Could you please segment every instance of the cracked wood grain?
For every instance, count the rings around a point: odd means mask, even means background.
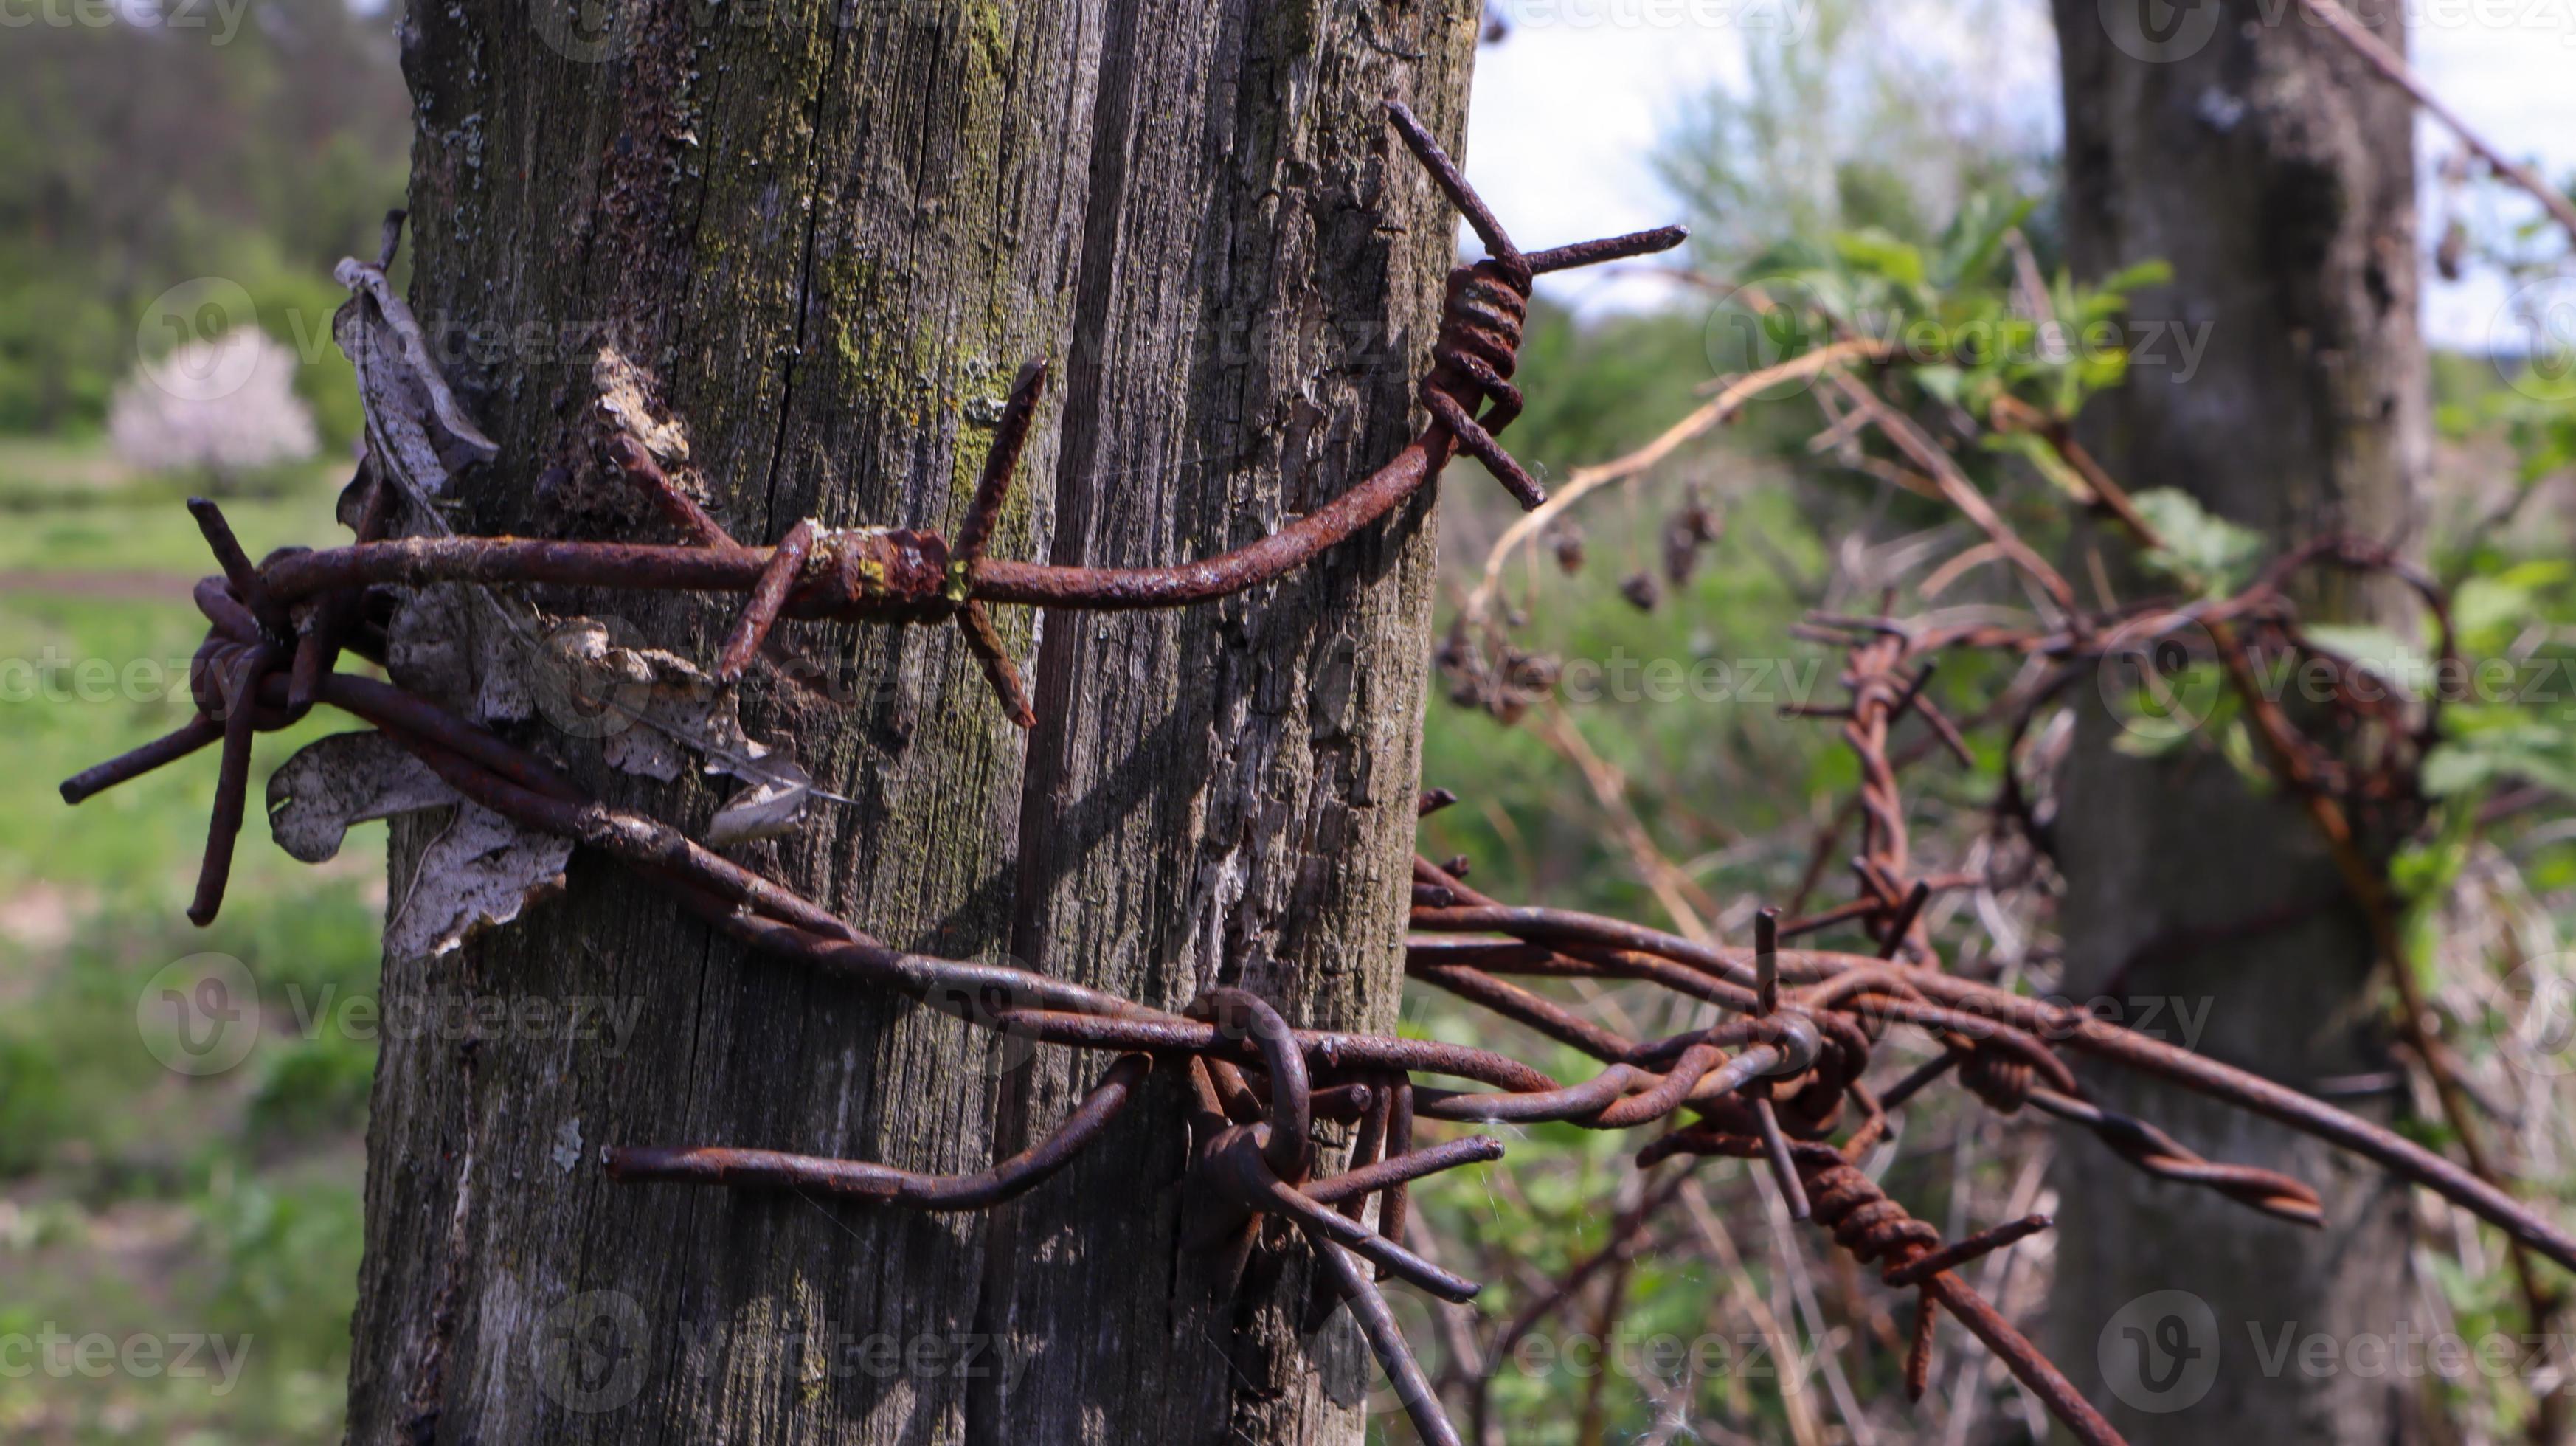
[[[747,542],[770,542],[795,518],[950,530],[969,508],[1001,394],[1032,357],[1060,368],[993,544],[998,554],[1097,564],[1171,564],[1249,539],[1320,503],[1402,443],[1452,247],[1449,215],[1383,125],[1390,91],[1455,140],[1476,22],[1474,6],[783,5],[734,14],[662,0],[625,8],[594,38],[548,8],[464,0],[414,11],[401,33],[416,104],[414,310],[464,409],[503,451],[455,483],[477,532],[616,535],[535,484],[547,467],[587,476],[599,350],[631,358],[686,427],[709,509]],[[576,857],[565,896],[441,964],[388,960],[385,997],[473,994],[500,1018],[528,1000],[643,1006],[622,1045],[513,1033],[385,1040],[371,1124],[368,1239],[351,1374],[351,1440],[776,1442],[1357,1440],[1362,1417],[1325,1397],[1299,1318],[1312,1259],[1295,1250],[1225,1303],[1175,1245],[1181,1153],[1170,1130],[1120,1131],[1038,1190],[990,1215],[940,1219],[762,1193],[616,1190],[583,1152],[608,1139],[710,1139],[943,1172],[975,1171],[1046,1134],[1107,1061],[1001,1042],[949,1018],[741,952],[616,870]],[[1174,1008],[1214,981],[1251,983],[1303,1024],[1385,1029],[1395,1018],[1430,604],[1427,502],[1288,581],[1193,613],[1003,618],[1045,721],[1025,739],[1003,719],[954,630],[791,624],[782,635],[833,667],[827,706],[752,674],[743,719],[852,804],[818,807],[792,837],[748,843],[783,880],[909,947],[1001,959]],[[704,777],[639,778],[540,715],[524,734],[602,796],[702,827],[718,800]],[[632,596],[614,603],[639,632],[692,657],[713,657],[730,605]],[[432,841],[427,819],[396,822],[397,882]],[[1169,1114],[1181,1105],[1158,1079],[1131,1108]],[[565,615],[611,605],[573,593],[544,599]]]

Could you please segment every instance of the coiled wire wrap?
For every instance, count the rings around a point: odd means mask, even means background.
[[[1533,277],[1528,263],[1516,254],[1488,258],[1452,271],[1447,281],[1440,332],[1433,349],[1434,365],[1421,383],[1420,396],[1434,418],[1452,434],[1458,448],[1481,463],[1527,508],[1533,509],[1545,502],[1545,491],[1500,445],[1494,436],[1520,415],[1525,401],[1512,381]]]

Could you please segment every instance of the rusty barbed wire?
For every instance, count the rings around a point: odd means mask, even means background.
[[[979,1210],[1014,1199],[1046,1180],[1077,1156],[1125,1109],[1136,1087],[1152,1069],[1152,1056],[1132,1054],[1119,1057],[1083,1100],[1045,1140],[987,1170],[958,1176],[934,1176],[882,1165],[764,1150],[699,1147],[687,1148],[611,1147],[602,1156],[607,1175],[620,1182],[679,1182],[729,1186],[803,1189],[834,1197],[934,1211]]]
[[[1479,1287],[1405,1245],[1409,1182],[1501,1156],[1500,1143],[1476,1134],[1416,1146],[1416,1121],[1559,1121],[1611,1131],[1687,1119],[1637,1158],[1701,1152],[1766,1162],[1786,1197],[1893,1284],[1921,1292],[1912,1384],[1919,1392],[1934,1303],[1961,1319],[2083,1440],[2117,1440],[2061,1373],[1950,1269],[2041,1226],[2026,1218],[1945,1247],[1851,1162],[1942,1069],[2005,1115],[2026,1104],[2087,1126],[2138,1167],[2312,1224],[2316,1195],[2288,1177],[2201,1160],[2155,1129],[2085,1101],[2061,1047],[2168,1080],[2323,1138],[2449,1198],[2534,1249],[2576,1269],[2576,1239],[2474,1175],[2391,1133],[2265,1080],[2059,1007],[1943,971],[1922,913],[1946,877],[1913,873],[1888,734],[1911,714],[1953,745],[1957,734],[1923,694],[1930,652],[1965,642],[1874,622],[1849,655],[1844,737],[1864,754],[1862,899],[1846,913],[1880,941],[1881,957],[1780,948],[1777,917],[1763,914],[1752,950],[1723,948],[1588,914],[1498,904],[1443,867],[1416,860],[1405,972],[1602,1062],[1592,1079],[1568,1084],[1495,1049],[1291,1025],[1273,1005],[1240,988],[1212,989],[1176,1013],[1019,968],[901,951],[663,821],[600,803],[534,751],[404,688],[332,667],[342,652],[382,665],[387,643],[368,606],[376,590],[441,583],[535,583],[746,594],[713,674],[738,681],[783,618],[957,623],[1015,722],[1033,721],[985,609],[1000,604],[1097,609],[1186,606],[1275,581],[1394,508],[1463,450],[1532,506],[1537,487],[1494,439],[1521,409],[1510,379],[1532,275],[1676,245],[1676,228],[1523,255],[1416,121],[1391,101],[1393,125],[1492,254],[1453,272],[1422,396],[1433,420],[1393,460],[1276,534],[1216,558],[1167,568],[1108,570],[996,560],[985,552],[1046,378],[1034,363],[1015,380],[969,514],[955,535],[797,524],[775,548],[740,545],[631,442],[608,458],[690,542],[681,546],[467,537],[379,537],[400,502],[386,478],[362,467],[353,545],[248,559],[213,503],[190,504],[222,571],[196,591],[210,629],[190,671],[197,716],[174,732],[64,782],[72,804],[220,741],[216,796],[191,919],[205,924],[219,909],[246,795],[252,740],[325,704],[357,716],[477,806],[615,860],[742,945],[916,1000],[1013,1039],[1116,1055],[1082,1101],[1036,1145],[979,1173],[940,1177],[864,1162],[710,1145],[614,1145],[602,1167],[621,1182],[808,1188],[843,1198],[924,1210],[978,1210],[1036,1189],[1125,1116],[1149,1072],[1179,1066],[1190,1083],[1190,1172],[1208,1203],[1192,1222],[1192,1242],[1241,1266],[1269,1221],[1294,1230],[1325,1267],[1318,1301],[1347,1302],[1424,1440],[1460,1439],[1376,1285],[1381,1275],[1462,1302]],[[1640,1040],[1585,1019],[1510,977],[1642,980],[1719,1009],[1717,1024]],[[1876,1040],[1897,1024],[1924,1033],[1943,1055],[1881,1096],[1864,1084]],[[1326,1117],[1356,1124],[1345,1167],[1318,1179],[1313,1125]],[[2096,639],[2078,617],[2028,647],[2077,652]],[[1416,1086],[1417,1073],[1468,1083],[1466,1090]]]
[[[479,726],[378,681],[336,672],[323,678],[317,698],[375,724],[474,801],[530,826],[571,837],[664,883],[682,904],[743,943],[906,994],[976,1023],[1033,1041],[1156,1055],[1186,1055],[1264,1071],[1274,1099],[1301,1092],[1278,1082],[1288,1055],[1220,1027],[1014,968],[901,953],[661,823],[589,802],[545,764]],[[1312,1030],[1288,1030],[1298,1060],[1330,1071],[1439,1073],[1493,1086],[1494,1094],[1435,1094],[1415,1107],[1431,1117],[1562,1119],[1613,1129],[1686,1107],[1706,1106],[1792,1058],[1745,1019],[1698,1035],[1637,1045],[1592,1083],[1570,1087],[1495,1052],[1437,1042]],[[2576,1244],[2509,1203],[2482,1197],[2410,1144],[2284,1090],[2108,1026],[2054,1017],[2037,1001],[2022,1002],[2023,1020],[1982,986],[1950,979],[1955,1003],[1996,1005],[1995,1031],[2056,1028],[2124,1063],[2174,1071],[2234,1102],[2290,1116],[2290,1121],[2367,1152],[2574,1263]],[[1681,967],[1698,994],[1750,1011],[1758,1002],[1755,961],[1696,952],[1687,942],[1550,910],[1500,910],[1427,864],[1420,866],[1465,907],[1415,911],[1416,927],[1463,921],[1485,931],[1579,940],[1603,934]],[[1781,953],[1780,978],[1818,985],[1893,966],[1850,956]],[[273,671],[237,703],[235,716],[283,722],[287,680]],[[1837,1054],[1847,1072],[1856,1028],[1847,1007],[1834,1025],[1819,1024],[1811,1074]],[[1894,1003],[1882,1012],[1904,1023],[1981,1027],[1976,1015]],[[1059,1166],[1099,1131],[1079,1125],[1034,1153],[1047,1168]],[[892,1182],[888,1203],[921,1205],[963,1188]],[[1407,953],[1489,981],[1489,999],[1513,988],[1487,970],[1440,958],[1438,945]],[[1353,1194],[1398,1184],[1382,1165]],[[1469,1162],[1473,1153],[1442,1153],[1425,1161],[1433,1169]],[[627,1158],[631,1178],[652,1178],[650,1155]],[[1542,1000],[1520,1016],[1561,1026]],[[1035,1184],[1027,1168],[998,1171],[1011,1184]],[[1711,1067],[1722,1040],[1739,1046],[1725,1066]],[[1931,994],[1949,977],[1911,969]],[[1810,1110],[1787,1112],[1802,1130],[1820,1123]],[[983,1008],[992,998],[1033,1002],[1040,1007]],[[1446,983],[1440,972],[1414,967],[1417,976]],[[1427,1440],[1446,1428],[1419,1421]],[[1861,990],[1833,1003],[1856,1008]],[[1414,1369],[1389,1361],[1391,1377]]]
[[[1889,1286],[1916,1288],[1919,1300],[1905,1374],[1909,1396],[1919,1400],[1927,1384],[1937,1306],[1946,1309],[1982,1341],[2070,1432],[2089,1446],[2108,1446],[2123,1439],[2048,1358],[1987,1302],[1949,1271],[2050,1226],[2047,1216],[2029,1216],[1946,1246],[1932,1226],[1910,1216],[1840,1149],[1804,1141],[1793,1147],[1795,1165],[1815,1203],[1814,1221],[1859,1262],[1882,1264],[1881,1280]],[[1685,1153],[1756,1159],[1766,1152],[1760,1140],[1720,1131],[1685,1129],[1666,1135],[1639,1154],[1641,1166]]]
[[[2377,540],[2332,535],[2289,550],[2234,593],[2120,606],[2085,614],[2064,581],[2017,536],[1936,444],[1825,350],[1810,352],[1846,408],[1820,391],[1818,401],[1848,453],[1865,423],[1929,475],[1919,488],[1952,503],[1988,537],[1972,554],[2008,562],[2056,606],[2053,618],[2037,625],[1984,621],[1941,628],[1879,617],[1812,617],[1793,632],[1847,650],[1847,705],[1786,710],[1841,718],[1863,774],[1855,799],[1820,834],[1797,899],[1802,903],[1851,816],[1862,818],[1864,837],[1854,861],[1862,897],[1795,923],[1797,932],[1859,921],[1890,951],[1920,961],[1923,942],[1910,936],[1935,879],[1900,890],[1905,841],[1884,730],[1914,697],[1927,677],[1898,678],[1889,664],[1943,648],[2004,650],[2057,665],[2003,709],[2009,724],[1995,817],[2017,822],[2043,852],[2049,832],[2024,795],[2014,760],[2033,718],[2090,664],[2101,667],[2118,650],[2136,653],[2150,687],[2181,661],[2219,667],[2271,774],[2307,808],[2368,921],[2400,995],[2400,1031],[2424,1065],[2474,1178],[2499,1197],[2509,1192],[2483,1151],[2459,1087],[2427,1030],[2422,999],[2397,943],[2390,891],[2357,846],[2363,827],[2382,839],[2401,837],[2422,821],[2419,765],[2439,735],[2444,679],[2465,677],[2446,598],[2437,582]],[[2436,687],[2418,693],[2392,688],[2361,659],[2342,656],[2303,632],[2286,590],[2290,577],[2315,565],[2392,577],[2417,594],[2437,623]],[[2032,1092],[2027,1065],[1952,1049],[1909,1082],[1915,1087],[1964,1059],[1962,1082],[2000,1111],[2031,1103],[2087,1126],[2140,1168],[2208,1185],[2285,1218],[2316,1219],[2313,1195],[2259,1172],[2247,1177],[2192,1157],[2158,1129],[2047,1090]],[[1555,660],[1520,649],[1508,636],[1517,614],[1498,621],[1484,607],[1504,552],[1530,529],[1514,528],[1487,558],[1485,582],[1458,620],[1440,661],[1457,682],[1452,695],[1512,723],[1529,704],[1490,683],[1489,648],[1518,672],[1552,678]],[[2116,521],[2143,550],[2165,543],[2128,495],[2074,441],[2066,421],[2004,395],[1994,403],[1993,427],[2037,433],[2078,481],[2079,500]],[[2320,719],[2294,721],[2257,672],[2258,648],[2302,666],[2324,662],[2330,682]],[[2535,1329],[2555,1310],[2556,1298],[2533,1274],[2524,1240],[2508,1239],[2509,1250]],[[1955,728],[1928,714],[1934,741],[1969,759]],[[1948,887],[1979,887],[1982,880],[1952,875]],[[1572,525],[1551,506],[1552,527]],[[1470,615],[1483,629],[1471,643]]]

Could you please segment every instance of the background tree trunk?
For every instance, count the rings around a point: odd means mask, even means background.
[[[2174,264],[2173,284],[2142,295],[2132,321],[2207,333],[2195,372],[2166,332],[2161,362],[2140,360],[2125,387],[2087,409],[2088,438],[2112,473],[2135,490],[2176,486],[2280,546],[2337,529],[2390,538],[2404,525],[2427,463],[2427,403],[2418,334],[2410,106],[2293,6],[2170,6],[2160,0],[2056,0],[2066,106],[2067,247],[2079,278],[2157,257]],[[2388,1441],[2420,1435],[2398,1376],[2263,1368],[2255,1343],[2327,1333],[2392,1335],[2408,1317],[2406,1196],[2376,1171],[2265,1123],[2143,1079],[2096,1071],[2089,1084],[2215,1158],[2282,1168],[2320,1187],[2330,1219],[2320,1232],[2270,1222],[2207,1192],[2147,1181],[2083,1138],[2066,1138],[2052,1350],[2083,1379],[2114,1378],[2173,1316],[2215,1376],[2151,1351],[2146,1380],[2098,1401],[2132,1441]],[[2181,1036],[2176,1010],[2208,1010],[2195,1048],[2298,1087],[2383,1067],[2369,934],[2304,814],[2288,796],[2260,797],[2205,749],[2144,761],[2113,750],[2121,728],[2103,708],[2083,709],[2057,827],[2071,993],[2123,1000],[2129,1022]],[[2318,577],[2301,603],[2311,617],[2390,617],[2398,604],[2376,591]],[[2384,1094],[2340,1103],[2384,1120],[2392,1101]],[[2399,7],[2381,7],[2385,39],[2403,45]],[[2206,1318],[2192,1311],[2168,1290],[2206,1302]]]
[[[609,343],[645,367],[689,437],[713,512],[745,541],[773,541],[798,518],[954,530],[1014,369],[1046,355],[1056,372],[994,552],[1100,564],[1170,564],[1251,540],[1336,492],[1400,446],[1453,248],[1453,219],[1384,123],[1382,97],[1403,94],[1443,137],[1459,135],[1478,12],[1471,0],[1322,4],[622,2],[607,17],[556,0],[416,4],[400,32],[416,108],[414,305],[502,460],[466,480],[477,528],[599,534],[614,507],[595,455],[594,353]],[[484,1002],[476,1037],[385,1040],[369,1138],[368,1233],[351,1380],[352,1440],[794,1442],[1354,1440],[1364,1347],[1341,1329],[1304,1341],[1305,1256],[1212,1303],[1205,1262],[1179,1250],[1180,1081],[1161,1076],[1101,1145],[1014,1207],[952,1217],[603,1178],[602,1146],[726,1142],[952,1171],[979,1169],[1052,1126],[1108,1064],[1107,1056],[1007,1050],[949,1017],[741,951],[605,862],[576,858],[567,897],[442,961],[385,960],[387,1015],[422,997]],[[854,699],[827,709],[754,678],[745,720],[846,796],[763,853],[762,866],[900,947],[1018,963],[1171,1008],[1218,981],[1250,983],[1302,1024],[1390,1029],[1399,987],[1434,554],[1427,499],[1282,585],[1192,612],[1004,617],[1043,721],[1025,738],[1007,724],[953,630],[794,626],[791,641],[843,669]],[[703,663],[731,605],[630,596],[578,600]],[[623,1048],[516,1032],[498,1011],[531,1000],[642,1007]],[[696,828],[715,792],[603,771],[589,743],[545,735],[593,787]],[[435,820],[396,832],[398,899]]]

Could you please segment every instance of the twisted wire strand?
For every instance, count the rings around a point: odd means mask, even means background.
[[[1869,622],[1847,672],[1846,736],[1863,755],[1865,917],[1896,964],[1819,954],[1760,959],[1816,987],[1773,1009],[1776,979],[1742,957],[1555,910],[1505,910],[1427,864],[1417,866],[1416,928],[1473,927],[1506,935],[1414,970],[1606,1059],[1595,1078],[1569,1087],[1501,1053],[1426,1041],[1294,1028],[1249,994],[1195,1012],[1251,1016],[1255,1035],[1013,968],[903,953],[657,820],[601,806],[528,750],[389,684],[330,670],[339,650],[382,662],[382,640],[357,623],[366,587],[442,581],[558,583],[752,593],[722,667],[734,672],[779,616],[958,621],[1016,718],[1023,712],[982,603],[1108,608],[1184,606],[1277,579],[1390,511],[1464,450],[1531,506],[1544,495],[1495,439],[1525,402],[1512,380],[1533,274],[1665,248],[1682,239],[1670,228],[1523,256],[1406,111],[1391,108],[1398,129],[1493,253],[1450,274],[1422,398],[1434,422],[1378,471],[1271,537],[1213,559],[1161,569],[1105,570],[1011,562],[982,556],[1043,372],[1026,371],[958,542],[886,529],[765,550],[734,545],[718,527],[685,548],[451,537],[374,541],[388,489],[373,478],[355,546],[249,560],[211,503],[190,505],[223,572],[195,592],[210,629],[189,677],[197,714],[174,733],[64,783],[71,803],[220,741],[217,794],[192,917],[204,923],[219,905],[244,807],[251,740],[326,702],[367,720],[479,805],[614,857],[743,944],[924,1000],[985,1028],[1124,1055],[1076,1114],[1032,1150],[974,1176],[934,1177],[856,1162],[741,1151],[629,1152],[630,1177],[778,1182],[800,1171],[871,1199],[919,1208],[971,1208],[1036,1185],[1100,1134],[1156,1059],[1185,1058],[1200,1099],[1198,1167],[1247,1222],[1278,1214],[1308,1236],[1357,1310],[1425,1439],[1456,1439],[1354,1254],[1452,1300],[1476,1288],[1403,1247],[1406,1182],[1501,1153],[1481,1136],[1413,1149],[1413,1118],[1564,1118],[1612,1129],[1691,1112],[1702,1122],[1649,1145],[1640,1162],[1686,1151],[1788,1159],[1821,1227],[1890,1283],[1919,1289],[1916,1383],[1936,1301],[1966,1323],[2086,1441],[2116,1440],[2030,1344],[1947,1271],[2033,1226],[2021,1221],[1946,1247],[1823,1139],[1855,1100],[1866,1117],[1846,1149],[1878,1138],[1903,1085],[1882,1103],[1860,1083],[1877,1030],[1900,1021],[1942,1037],[1968,1091],[2007,1115],[2026,1104],[2089,1127],[2139,1167],[2291,1217],[2316,1210],[2314,1191],[2283,1176],[2205,1161],[2151,1126],[2085,1101],[2043,1036],[2179,1081],[2351,1148],[2442,1193],[2571,1267],[2576,1239],[2440,1158],[2287,1089],[1938,971],[1920,913],[1929,882],[1913,878],[1887,733],[1909,711],[1954,743],[1956,737],[1902,667],[1930,644],[1898,627]],[[1505,968],[1646,978],[1751,1018],[1653,1044],[1618,1039],[1491,975]],[[1312,1119],[1379,1108],[1378,1140],[1342,1176],[1310,1181]],[[2097,643],[2079,617],[2048,638],[2006,644],[2074,653]],[[1416,1092],[1414,1071],[1492,1085],[1493,1093]],[[2209,619],[2264,612],[2251,594],[2192,606]],[[2303,559],[2364,567],[2374,559],[2350,548]],[[1378,1198],[1378,1228],[1335,1207]],[[861,545],[887,550],[869,572]]]

